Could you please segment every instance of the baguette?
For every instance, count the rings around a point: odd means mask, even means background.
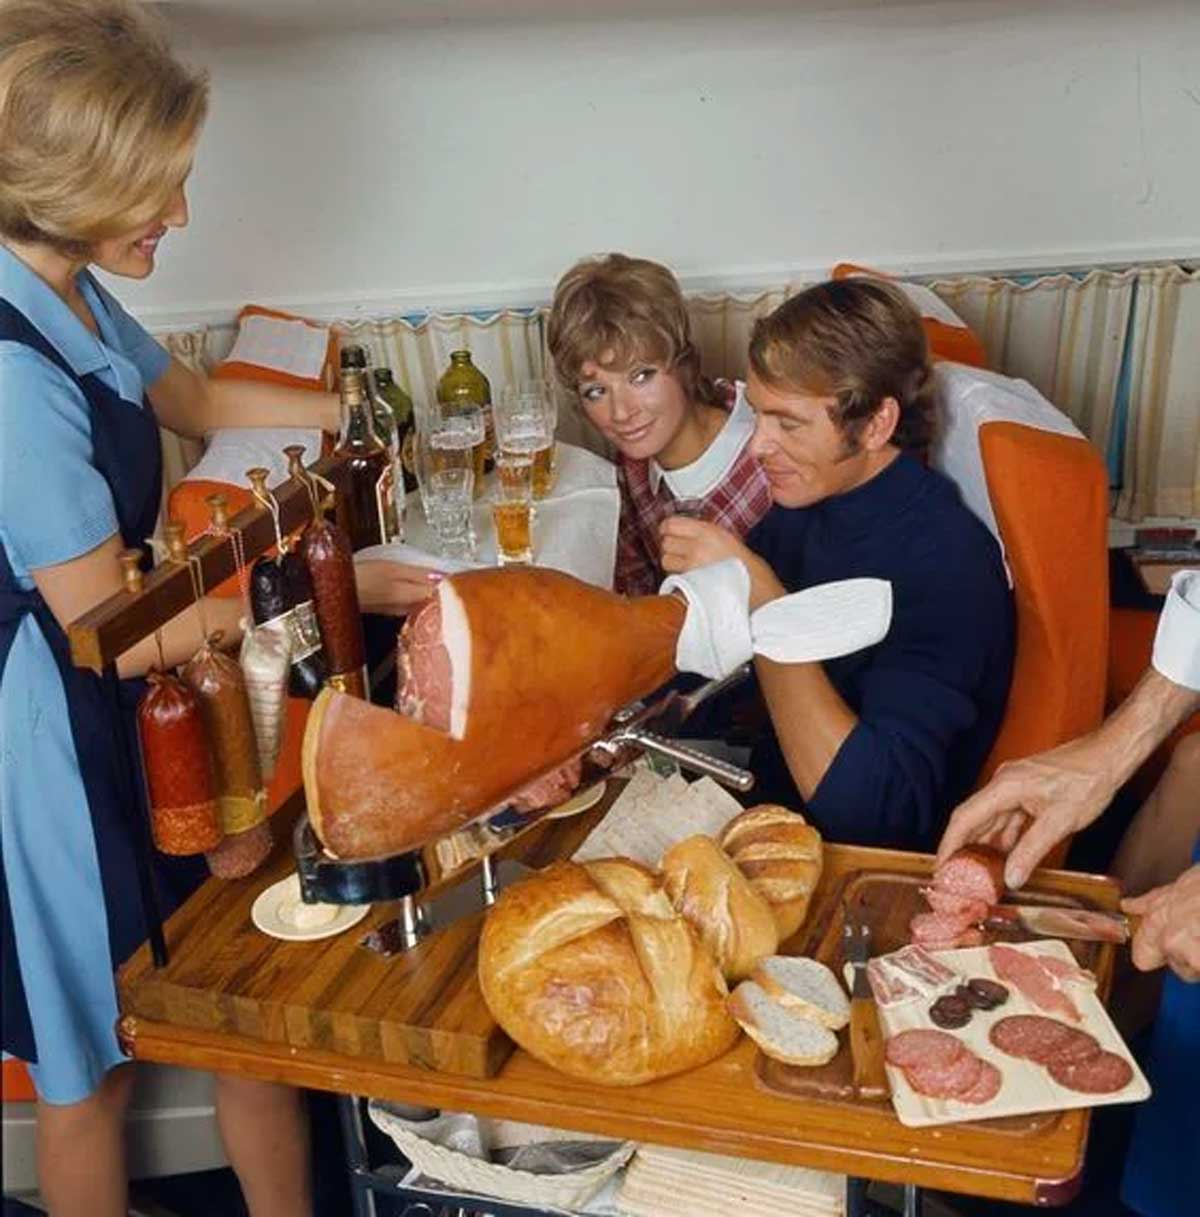
[[[767,1055],[784,1063],[803,1066],[823,1065],[833,1058],[838,1049],[838,1038],[829,1028],[788,1009],[776,1002],[754,981],[748,979],[737,986],[727,1003],[730,1014]]]

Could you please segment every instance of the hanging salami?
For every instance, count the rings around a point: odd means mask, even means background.
[[[183,680],[195,692],[211,745],[217,802],[226,842],[209,856],[210,868],[226,877],[237,877],[251,872],[271,849],[269,828],[264,835],[265,801],[257,743],[245,684],[238,663],[215,648],[219,635],[209,641],[183,669]]]
[[[149,688],[140,700],[137,713],[138,728],[150,806],[153,838],[160,851],[174,855],[194,855],[217,847],[222,835],[207,735],[198,699],[186,685],[171,675],[153,672],[148,677]]]
[[[302,534],[298,552],[305,564],[311,582],[316,613],[330,675],[329,682],[341,691],[366,698],[365,642],[355,580],[353,552],[348,535],[338,526],[318,517]]]
[[[263,556],[251,568],[250,591],[252,611],[256,624],[281,621],[288,629],[291,657],[290,692],[295,696],[314,699],[320,691],[328,674],[313,602],[313,594],[306,567],[298,555],[289,552],[277,557]]]

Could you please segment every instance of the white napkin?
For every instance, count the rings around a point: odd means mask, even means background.
[[[224,428],[210,432],[206,437],[206,450],[200,460],[184,477],[184,481],[207,480],[235,485],[249,489],[246,473],[249,468],[264,467],[270,470],[266,485],[273,488],[289,478],[287,457],[283,452],[284,447],[295,444],[304,445],[303,463],[307,466],[319,458],[321,449],[321,433],[319,429],[293,428]]]
[[[367,547],[354,553],[355,562],[383,560],[429,568],[447,574],[454,574],[488,565],[482,562],[471,563],[434,553],[414,545],[396,542]]]
[[[677,590],[687,599],[688,609],[677,645],[676,667],[712,678],[725,676],[757,654],[782,663],[813,662],[837,657],[871,646],[887,636],[892,610],[891,584],[884,579],[858,578],[823,584],[773,600],[751,614],[749,610],[750,573],[739,559],[731,558],[679,575],[669,575],[660,588],[661,595]]]

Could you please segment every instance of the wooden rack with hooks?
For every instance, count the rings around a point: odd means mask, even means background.
[[[140,550],[123,550],[121,560],[126,587],[73,622],[67,629],[73,664],[99,673],[125,651],[153,633],[195,600],[189,563],[197,559],[205,588],[214,588],[235,573],[234,550],[221,535],[205,534],[189,547],[184,543],[181,524],[168,523],[164,530],[171,560],[160,563],[153,571],[145,574],[139,570]],[[209,499],[215,526],[225,525],[241,532],[245,560],[248,565],[276,543],[275,526],[269,510],[256,502],[229,518],[221,495]],[[303,526],[312,516],[312,503],[308,486],[294,475],[272,491],[279,507],[280,530],[285,534]],[[337,462],[330,457],[314,464],[311,472],[328,478]]]

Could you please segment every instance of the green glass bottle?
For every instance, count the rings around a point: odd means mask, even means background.
[[[438,381],[437,396],[444,413],[452,411],[455,406],[479,406],[484,414],[485,440],[475,450],[476,496],[482,493],[483,474],[494,467],[494,435],[491,405],[492,401],[490,383],[485,374],[472,362],[470,350],[451,351],[449,366]]]
[[[412,400],[402,387],[395,382],[391,369],[385,365],[373,369],[374,392],[372,398],[372,406],[376,432],[391,451],[394,459],[399,460],[404,447],[405,439],[414,426],[414,409]],[[417,488],[415,476],[405,469],[404,474],[405,493],[409,493]]]

